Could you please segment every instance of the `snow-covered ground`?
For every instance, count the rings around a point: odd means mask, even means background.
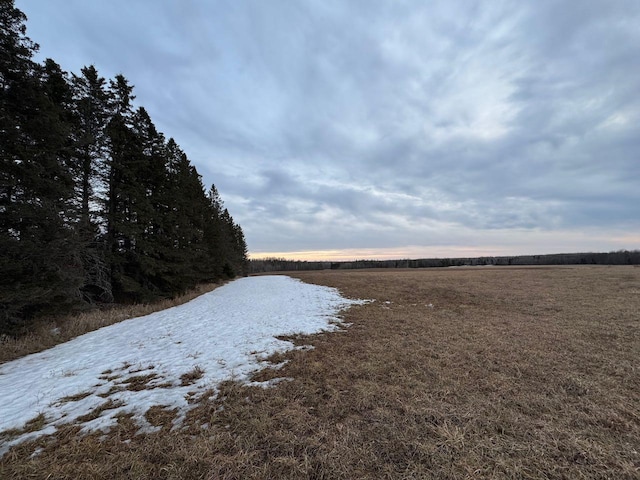
[[[43,352],[0,365],[0,457],[13,445],[42,435],[54,433],[58,425],[74,422],[109,401],[118,406],[103,411],[98,418],[82,422],[84,431],[107,430],[116,423],[116,415],[123,413],[132,413],[145,432],[153,429],[144,419],[145,412],[153,405],[179,409],[178,425],[190,407],[187,398],[195,393],[201,394],[226,379],[247,380],[250,374],[266,366],[264,359],[274,352],[294,348],[292,343],[276,339],[276,336],[298,333],[306,334],[336,330],[339,311],[364,301],[344,299],[336,289],[308,284],[285,276],[262,276],[239,279],[177,307],[119,323],[87,334]],[[44,427],[34,432],[8,435],[1,434],[11,429],[23,429],[25,423],[41,414],[45,417]],[[126,382],[133,377],[149,377],[139,390],[131,389],[136,383]],[[182,376],[195,371],[201,372],[201,378],[181,380]]]

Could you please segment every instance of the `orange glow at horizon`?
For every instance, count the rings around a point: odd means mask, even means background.
[[[495,247],[435,247],[428,247],[381,248],[367,249],[321,250],[282,252],[258,252],[249,254],[250,260],[257,260],[273,258],[295,261],[344,261],[367,260],[388,260],[430,258],[479,257],[488,256],[514,255],[514,252],[507,252],[505,248]]]
[[[588,252],[608,252],[622,250],[637,250],[640,243],[640,236],[635,232],[621,232],[612,235],[607,233],[578,231],[550,231],[530,230],[514,231],[497,230],[479,239],[477,244],[463,245],[409,245],[394,247],[334,249],[287,251],[261,251],[249,253],[249,258],[255,260],[274,258],[296,261],[343,261],[366,260],[387,260],[441,258],[466,258],[573,253]]]

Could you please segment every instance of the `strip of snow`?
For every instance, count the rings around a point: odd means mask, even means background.
[[[192,406],[187,401],[187,397],[216,387],[219,382],[230,379],[246,381],[252,373],[266,366],[265,358],[275,352],[294,348],[293,343],[275,339],[277,335],[308,334],[339,329],[340,320],[336,315],[342,310],[365,301],[344,299],[336,289],[308,284],[285,276],[262,276],[239,279],[182,305],[141,317],[132,319],[89,333],[48,350],[0,365],[0,457],[12,446],[54,432],[57,426],[73,422],[109,401],[117,407],[104,410],[97,418],[82,422],[84,431],[107,430],[117,422],[116,416],[123,413],[131,413],[144,430],[153,431],[143,416],[149,408],[156,405],[179,409],[179,422]],[[42,414],[46,420],[38,431],[15,435],[2,434],[11,429],[22,429],[27,422]],[[128,389],[127,378],[154,375],[142,390],[135,391]],[[181,377],[197,368],[202,369],[202,376],[189,385],[182,385]]]

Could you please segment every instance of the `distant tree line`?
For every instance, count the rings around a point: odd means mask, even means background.
[[[443,267],[478,266],[496,265],[494,266],[557,265],[640,265],[640,250],[628,251],[622,250],[608,253],[576,253],[514,256],[494,256],[470,258],[445,258],[386,260],[360,260],[344,262],[308,261],[295,261],[278,258],[270,258],[258,260],[250,260],[249,273],[263,273],[283,271],[299,271],[335,269],[400,268],[420,268]]]
[[[133,88],[122,74],[106,81],[92,65],[70,75],[51,59],[37,64],[32,58],[39,47],[26,36],[26,16],[14,6],[13,0],[0,0],[0,334],[23,331],[36,316],[99,303],[148,301],[155,298],[172,296],[197,284],[247,273],[246,244],[241,227],[234,222],[214,185],[206,192],[198,172],[175,141],[158,132],[145,108],[133,108]]]

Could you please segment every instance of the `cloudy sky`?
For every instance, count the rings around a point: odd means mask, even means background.
[[[503,0],[497,1],[349,0],[16,0],[16,5],[28,15],[28,35],[42,46],[38,58],[52,57],[70,72],[92,63],[106,78],[122,72],[135,87],[138,105],[145,106],[159,129],[179,143],[208,184],[215,183],[232,215],[244,228],[251,255],[333,259],[462,256],[640,249],[640,2],[636,0]]]

